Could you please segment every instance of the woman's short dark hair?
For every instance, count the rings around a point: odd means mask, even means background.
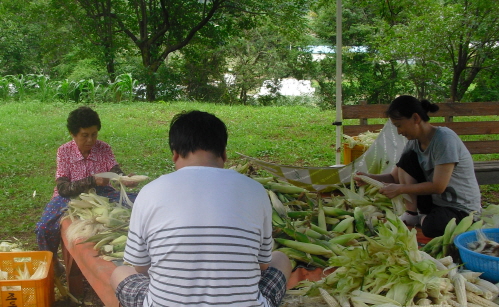
[[[89,107],[83,106],[71,111],[67,119],[67,127],[69,131],[72,135],[77,135],[81,128],[86,128],[96,126],[99,131],[101,128],[101,122],[99,116],[96,111],[93,110]]]
[[[421,100],[421,101],[414,97],[409,95],[401,95],[393,100],[390,105],[386,113],[387,117],[394,119],[411,118],[414,113],[416,113],[420,116],[423,121],[428,122],[430,118],[427,113],[429,112],[433,113],[439,110],[439,106],[427,100]]]
[[[205,112],[194,110],[193,111],[183,112],[174,116],[170,125],[169,136],[169,145],[172,152],[175,150],[181,157],[185,157],[189,154],[198,150],[203,150],[211,152],[217,156],[222,157],[226,148],[228,137],[227,126],[218,118],[212,114]]]

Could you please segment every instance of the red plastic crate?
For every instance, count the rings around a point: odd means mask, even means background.
[[[26,252],[0,252],[0,270],[8,273],[8,280],[0,280],[0,307],[50,307],[54,302],[54,277],[52,257],[52,252],[46,251],[30,251]],[[48,266],[45,274],[39,279],[26,279],[20,280],[15,278],[18,276],[17,270],[18,266],[23,272],[27,268],[31,276],[41,264]]]

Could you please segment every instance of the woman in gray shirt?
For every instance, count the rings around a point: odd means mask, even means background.
[[[421,225],[423,234],[428,237],[434,237],[443,235],[446,225],[452,218],[456,218],[456,223],[472,212],[481,213],[481,197],[479,187],[475,176],[473,163],[471,155],[457,134],[449,128],[433,126],[429,122],[428,112],[438,112],[438,106],[426,100],[419,100],[413,96],[403,95],[393,100],[386,113],[401,135],[405,136],[408,140],[398,163],[391,173],[378,175],[368,174],[368,176],[388,184],[379,191],[390,198],[403,194],[408,194],[412,201],[406,201],[406,212],[399,217],[409,226]],[[364,184],[361,180],[356,178],[359,185]]]

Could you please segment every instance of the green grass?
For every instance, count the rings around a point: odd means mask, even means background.
[[[331,111],[322,111],[318,108],[301,106],[289,107],[265,107],[227,106],[204,103],[139,103],[125,104],[98,104],[93,106],[100,116],[103,125],[98,138],[108,142],[112,147],[118,161],[125,172],[147,175],[154,178],[174,170],[167,140],[167,134],[170,121],[173,115],[183,110],[198,109],[216,114],[227,124],[229,132],[228,153],[228,167],[242,162],[236,151],[269,161],[294,165],[325,166],[335,164],[335,155],[331,146],[335,140],[335,131],[331,123],[336,115]],[[53,192],[56,166],[56,149],[71,138],[65,126],[68,113],[79,105],[71,103],[8,102],[0,104],[0,128],[2,140],[0,144],[0,220],[1,230],[0,240],[15,237],[34,242],[34,227],[45,205],[50,199]]]
[[[101,117],[102,128],[99,134],[99,139],[109,143],[124,171],[149,176],[154,179],[161,175],[174,171],[167,140],[167,134],[170,121],[173,115],[183,110],[196,109],[213,113],[219,117],[227,124],[229,132],[227,167],[244,162],[236,152],[241,153],[267,161],[276,163],[301,166],[327,166],[336,164],[334,151],[335,135],[335,126],[330,124],[336,119],[334,111],[325,111],[318,108],[303,106],[257,107],[247,106],[231,106],[192,102],[156,103],[137,102],[116,104],[109,103],[92,105]],[[45,205],[50,199],[54,189],[56,165],[56,150],[62,144],[71,139],[65,125],[68,113],[80,105],[72,103],[42,103],[32,102],[0,102],[0,224],[1,231],[0,240],[19,238],[35,246],[34,228]],[[493,191],[497,190],[492,186],[486,188]]]

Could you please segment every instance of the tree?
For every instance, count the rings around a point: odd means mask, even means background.
[[[373,38],[379,30],[379,20],[385,19],[391,23],[395,22],[396,17],[400,15],[401,9],[397,3],[393,5],[390,1],[377,1],[365,0],[360,6],[358,1],[347,1],[343,1],[342,19],[343,29],[342,34],[344,47],[342,60],[343,72],[342,94],[344,103],[354,103],[360,100],[366,100],[370,103],[382,103],[390,101],[394,96],[407,89],[403,67],[394,59],[385,60],[380,58],[380,47]],[[315,6],[312,22],[313,29],[319,39],[333,47],[336,43],[336,4],[332,1],[322,1]],[[320,87],[321,94],[329,101],[335,101],[336,83],[335,77],[336,71],[336,58],[334,53],[318,63],[315,77]]]
[[[481,70],[491,65],[496,65],[492,60],[499,55],[497,44],[499,40],[499,18],[496,13],[496,4],[494,0],[455,0],[442,2],[434,0],[420,0],[405,8],[402,19],[398,16],[389,20],[379,20],[379,31],[374,39],[379,47],[382,60],[395,60],[405,63],[417,90],[418,96],[422,98],[428,97],[431,92],[443,95],[441,88],[447,87],[447,94],[451,101],[460,101]]]
[[[110,0],[111,4],[111,10],[101,13],[110,15],[121,32],[125,34],[133,43],[138,50],[147,74],[146,95],[148,100],[154,100],[156,95],[156,72],[170,54],[185,47],[197,35],[204,35],[212,37],[226,37],[234,34],[234,21],[232,17],[237,16],[248,27],[252,27],[253,19],[263,15],[270,16],[274,21],[286,25],[294,24],[297,29],[301,23],[302,14],[306,4],[306,0],[296,0],[292,1],[282,0],[265,1],[249,0],[240,1],[218,0],[138,0],[134,1]],[[101,0],[77,1],[81,7],[96,6]]]
[[[19,1],[3,1],[0,5],[0,74],[19,74],[38,73],[44,70],[42,63],[41,43],[45,29],[43,23],[38,22],[33,14],[33,10],[37,7],[37,2],[30,2],[26,3]]]

